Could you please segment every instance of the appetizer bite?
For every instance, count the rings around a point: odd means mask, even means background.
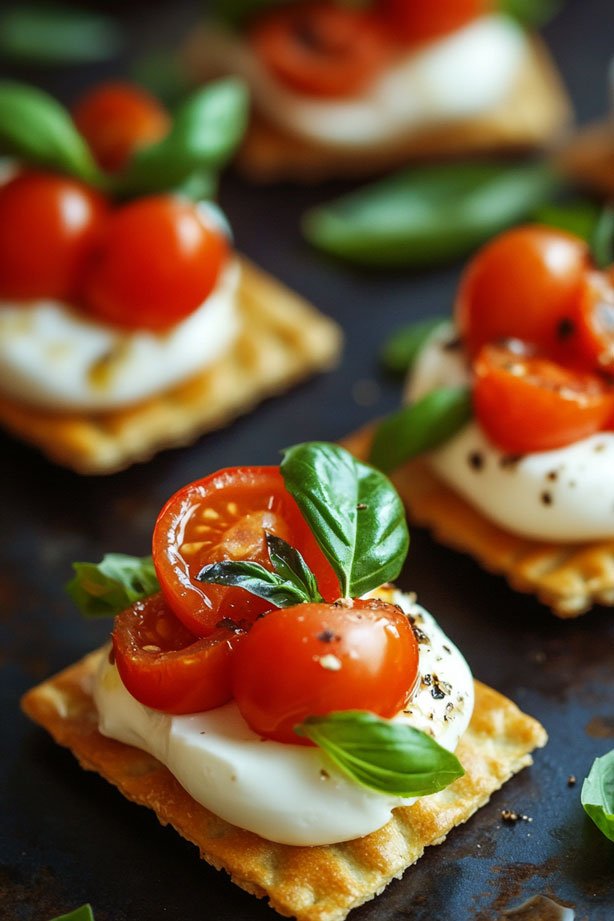
[[[587,243],[572,234],[539,224],[509,230],[486,245],[471,261],[462,276],[456,300],[454,322],[422,325],[393,346],[391,356],[401,361],[403,348],[413,361],[406,395],[410,405],[387,419],[378,428],[370,452],[372,462],[386,470],[396,469],[394,478],[414,520],[430,527],[439,539],[473,555],[487,568],[504,574],[515,588],[535,593],[561,617],[577,616],[595,603],[614,604],[614,574],[611,563],[614,534],[614,398],[612,318],[614,307],[614,277],[612,266],[597,265]]]
[[[196,80],[220,74],[240,74],[250,86],[254,107],[253,120],[239,155],[240,166],[254,179],[268,181],[288,179],[315,180],[332,176],[365,175],[419,158],[530,149],[551,143],[570,121],[570,105],[545,47],[500,9],[496,0],[437,0],[427,3],[404,0],[379,0],[353,5],[331,0],[266,1],[261,3],[217,4],[215,17],[193,36],[186,50],[187,68]]]
[[[276,911],[308,921],[341,921],[351,909],[373,897],[458,824],[469,818],[513,774],[531,762],[530,751],[546,743],[545,730],[503,696],[473,680],[466,661],[429,613],[387,581],[399,575],[409,544],[402,502],[387,478],[334,444],[309,443],[287,449],[280,467],[245,467],[222,470],[180,489],[161,510],[153,534],[153,558],[139,560],[111,554],[100,565],[78,564],[68,591],[86,615],[116,614],[110,644],[31,691],[22,699],[25,712],[74,753],[84,767],[98,771],[133,801],[152,807],[160,819],[198,846],[205,861],[228,872],[238,885],[257,896],[267,896]]]
[[[226,218],[210,200],[219,170],[234,150],[244,130],[247,99],[242,83],[228,78],[197,91],[171,116],[153,99],[129,85],[106,85],[93,91],[75,107],[74,121],[58,103],[39,90],[16,84],[0,83],[0,150],[14,158],[6,161],[0,183],[0,423],[61,463],[83,473],[108,473],[149,457],[162,448],[189,442],[312,372],[332,366],[341,346],[337,325],[236,253]]]

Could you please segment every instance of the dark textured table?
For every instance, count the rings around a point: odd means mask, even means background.
[[[340,187],[256,189],[229,175],[221,194],[241,249],[338,319],[348,332],[344,360],[336,372],[310,381],[190,448],[164,453],[153,461],[108,478],[81,478],[46,462],[38,453],[0,434],[1,482],[0,632],[2,728],[0,843],[0,918],[7,921],[44,921],[89,899],[99,921],[258,921],[277,917],[266,905],[241,892],[199,860],[195,849],[169,829],[160,828],[153,814],[129,803],[99,777],[81,771],[74,759],[18,713],[19,696],[31,685],[85,653],[105,639],[109,624],[82,622],[61,589],[74,559],[98,559],[107,550],[146,554],[154,518],[164,500],[179,486],[223,465],[275,462],[279,447],[306,439],[335,439],[398,403],[398,384],[380,375],[375,348],[392,329],[414,318],[449,309],[460,267],[416,276],[400,272],[377,275],[339,266],[311,252],[301,239],[296,220],[305,206],[325,199]],[[550,733],[550,744],[476,816],[372,903],[355,912],[355,921],[490,920],[538,892],[576,909],[576,920],[604,921],[614,918],[614,849],[584,815],[579,802],[580,784],[594,758],[614,745],[612,614],[601,609],[570,623],[558,621],[532,599],[512,592],[500,579],[486,574],[468,559],[435,545],[426,533],[413,529],[411,551],[400,585],[414,589],[464,651],[477,676],[501,690],[542,721]],[[605,73],[614,33],[613,0],[572,0],[545,33],[567,80],[582,122],[599,116],[606,107]],[[196,4],[112,4],[129,26],[132,43],[119,67],[127,67],[130,55],[179,38],[196,14]],[[101,66],[80,71],[37,72],[31,75],[70,101],[84,85],[113,71]],[[500,816],[507,807],[533,819],[506,826]]]

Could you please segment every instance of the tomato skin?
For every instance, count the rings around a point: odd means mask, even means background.
[[[409,621],[399,608],[378,600],[356,600],[352,607],[341,605],[305,604],[270,612],[256,622],[238,648],[233,661],[233,696],[242,715],[253,730],[264,737],[287,743],[310,744],[307,740],[296,735],[292,728],[310,715],[323,715],[338,710],[368,710],[388,719],[403,708],[412,690],[418,673],[418,645]],[[331,656],[332,668],[326,666],[326,656]]]
[[[168,604],[176,615],[194,634],[207,636],[223,617],[248,626],[272,605],[242,589],[198,582],[195,578],[204,565],[224,559],[253,560],[270,569],[264,531],[270,531],[298,548],[315,575],[322,594],[329,602],[339,597],[338,581],[301,515],[297,505],[287,491],[278,467],[241,467],[222,470],[185,486],[170,498],[159,514],[153,533],[153,559],[159,581]]]
[[[221,230],[210,223],[193,203],[172,195],[159,195],[140,199],[118,208],[107,222],[102,237],[90,263],[84,283],[83,295],[87,311],[98,320],[126,329],[144,328],[159,331],[178,323],[193,312],[213,290],[229,253],[228,240]]]
[[[570,341],[574,351],[574,356],[591,369],[597,371],[614,372],[614,275],[601,272],[591,272],[588,276],[570,326]]]
[[[481,249],[469,264],[462,276],[455,306],[457,327],[470,355],[474,357],[485,344],[513,338],[532,344],[549,354],[556,354],[565,344],[565,325],[574,314],[581,296],[589,264],[588,247],[582,240],[568,233],[539,225],[516,228],[501,234]]]
[[[126,82],[109,82],[97,86],[82,97],[73,108],[73,119],[79,131],[87,141],[98,163],[103,169],[113,172],[121,169],[138,149],[160,140],[168,133],[171,123],[168,113],[156,99],[140,87]]]
[[[475,412],[480,424],[490,439],[503,451],[519,454],[552,450],[572,443],[589,436],[606,427],[614,411],[614,392],[596,375],[566,368],[546,358],[527,356],[500,346],[484,346],[474,364],[475,379],[473,396]]]
[[[143,704],[154,709],[173,714],[200,712],[220,706],[231,700],[231,661],[235,650],[243,638],[243,633],[220,627],[205,639],[193,636],[172,613],[161,595],[155,595],[136,603],[116,617],[112,636],[113,654],[121,678],[128,691]]]
[[[392,44],[378,18],[364,11],[345,9],[329,2],[304,2],[277,9],[259,18],[247,33],[250,44],[269,70],[280,80],[296,91],[312,96],[331,97],[350,96],[360,92],[383,66],[392,54]]]
[[[425,0],[379,0],[378,5],[385,20],[393,30],[398,40],[409,45],[415,45],[431,41],[461,28],[474,19],[489,12],[493,6],[492,0],[434,0],[430,3]]]
[[[107,218],[108,208],[104,198],[91,188],[72,178],[41,172],[23,171],[0,188],[0,297],[18,299],[49,298],[68,300],[75,296],[86,263],[103,230]]]

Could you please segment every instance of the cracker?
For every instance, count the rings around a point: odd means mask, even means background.
[[[441,543],[471,555],[487,570],[503,575],[514,589],[534,594],[560,618],[576,617],[590,609],[595,604],[614,605],[614,540],[577,543],[542,542],[521,537],[506,531],[490,521],[429,470],[425,462],[418,459],[405,464],[392,473],[391,477],[414,522],[427,527]],[[359,456],[366,458],[373,429],[368,428],[343,440],[344,446]]]
[[[53,460],[84,474],[108,474],[149,458],[162,449],[190,443],[201,434],[222,426],[268,397],[281,392],[312,373],[330,368],[335,364],[341,347],[341,331],[336,324],[278,281],[242,258],[239,303],[243,324],[239,337],[228,352],[199,375],[176,387],[129,408],[99,413],[56,413],[27,406],[10,398],[0,397],[0,423],[13,433],[38,447]]]
[[[103,650],[99,650],[26,694],[21,704],[28,716],[48,730],[57,742],[71,749],[84,768],[96,771],[116,786],[130,800],[153,808],[162,824],[170,823],[180,834],[199,848],[202,857],[215,868],[226,870],[237,885],[255,895],[268,898],[272,907],[285,916],[294,916],[301,921],[341,921],[351,909],[374,897],[394,878],[399,876],[421,856],[427,845],[440,843],[453,827],[464,822],[515,773],[531,763],[530,751],[546,743],[546,730],[502,695],[476,681],[476,711],[456,751],[467,773],[447,789],[418,801],[415,805],[396,809],[392,820],[385,827],[365,837],[338,845],[305,847],[276,844],[225,822],[196,803],[158,761],[137,749],[99,735],[95,707],[87,689]]]
[[[558,166],[567,174],[580,183],[608,196],[614,195],[614,121],[591,124],[580,132],[561,153]]]

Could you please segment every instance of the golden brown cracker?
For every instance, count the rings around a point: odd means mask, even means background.
[[[296,917],[300,921],[342,921],[351,909],[373,898],[391,881],[419,859],[427,845],[441,843],[452,828],[464,822],[517,771],[531,763],[530,751],[545,744],[546,732],[538,722],[522,713],[513,703],[495,691],[476,682],[476,700],[473,718],[456,751],[467,773],[444,791],[420,799],[414,806],[397,808],[391,821],[380,830],[359,839],[331,846],[301,847],[278,844],[231,825],[197,804],[157,760],[137,749],[101,736],[97,729],[97,715],[88,687],[103,651],[99,650],[27,693],[22,702],[23,710],[63,745],[71,749],[84,768],[99,772],[129,799],[153,809],[162,824],[171,823],[180,834],[199,848],[202,857],[215,868],[226,870],[236,884],[258,897],[267,897],[272,907],[283,915]]]
[[[53,460],[84,474],[107,474],[147,459],[162,449],[190,443],[201,434],[222,426],[266,398],[283,391],[311,373],[334,366],[341,347],[341,332],[337,325],[295,293],[245,259],[241,259],[241,279],[239,291],[239,307],[243,323],[238,339],[227,353],[199,375],[176,387],[126,409],[93,413],[84,412],[56,413],[31,407],[6,397],[0,397],[0,425],[39,448]]]
[[[614,119],[591,125],[581,131],[562,151],[558,160],[560,168],[573,179],[588,187],[608,196],[614,196]]]

